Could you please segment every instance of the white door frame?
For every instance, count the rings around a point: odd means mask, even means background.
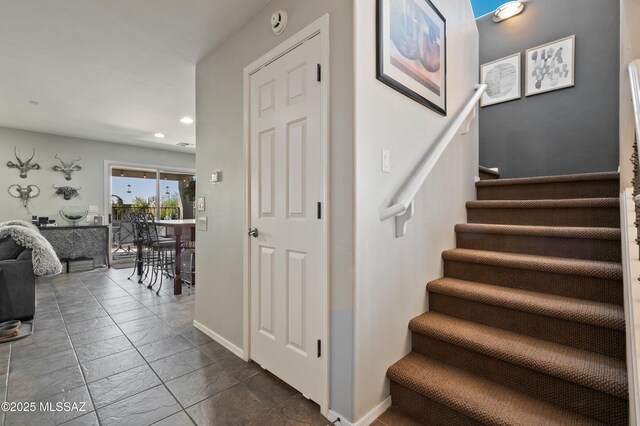
[[[250,151],[250,76],[297,47],[314,36],[319,36],[321,44],[322,80],[321,93],[321,128],[322,170],[324,175],[323,212],[324,216],[323,227],[323,275],[321,279],[323,290],[323,303],[322,361],[322,401],[318,401],[323,415],[328,416],[329,412],[329,369],[330,347],[329,343],[330,293],[329,279],[330,275],[330,164],[329,148],[330,138],[330,118],[329,41],[329,15],[325,14],[321,17],[246,67],[243,72],[244,86],[244,165],[245,169],[244,182],[244,230],[249,230],[251,217],[251,174]],[[251,274],[250,264],[251,254],[249,237],[245,235],[243,247],[243,259],[244,263],[243,280],[243,341],[245,362],[251,360]]]

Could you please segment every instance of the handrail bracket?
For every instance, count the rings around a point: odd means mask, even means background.
[[[407,226],[407,222],[413,217],[414,211],[414,201],[412,201],[407,209],[404,214],[395,216],[395,228],[396,238],[399,238],[405,235]]]

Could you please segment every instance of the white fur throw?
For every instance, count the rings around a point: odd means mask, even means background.
[[[31,229],[35,231],[39,231],[37,227],[31,223],[25,221],[19,220],[12,220],[6,222],[0,223],[0,227],[9,226],[20,226],[25,227]]]
[[[11,238],[19,245],[32,250],[32,261],[34,274],[37,276],[52,276],[62,273],[62,265],[50,243],[41,235],[37,228],[27,222],[10,224],[5,223],[0,224],[0,239]],[[26,227],[24,224],[31,225]]]

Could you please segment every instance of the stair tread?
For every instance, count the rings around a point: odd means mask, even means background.
[[[574,238],[612,240],[620,240],[621,236],[621,232],[619,228],[585,227],[534,226],[535,225],[514,225],[492,224],[480,224],[471,223],[467,224],[459,224],[455,226],[455,231],[462,233],[484,233],[508,235],[543,237]]]
[[[484,424],[535,425],[590,424],[600,424],[594,420],[584,417],[576,413],[512,390],[496,383],[416,353],[411,352],[389,368],[387,374],[390,379],[416,392],[457,411],[464,415]]]
[[[550,342],[433,312],[428,312],[411,320],[409,326],[411,331],[447,342],[526,368],[584,386],[621,398],[628,398],[626,362],[611,357]]]
[[[577,199],[544,199],[522,200],[483,200],[469,201],[465,204],[468,209],[508,208],[513,209],[546,208],[619,208],[619,198],[579,198]]]
[[[516,185],[521,185],[536,184],[573,182],[586,181],[609,180],[618,180],[620,176],[618,172],[599,172],[595,173],[591,173],[567,175],[530,177],[524,178],[516,178],[502,179],[487,181],[480,181],[476,183],[476,187]]]
[[[497,252],[493,251],[455,248],[443,252],[442,257],[445,260],[466,262],[511,268],[575,275],[588,276],[613,280],[622,280],[622,264],[614,262],[599,261],[524,254]]]
[[[427,290],[431,292],[446,295],[458,298],[520,311],[557,318],[564,320],[583,323],[619,331],[625,331],[624,309],[620,306],[592,301],[548,294],[493,285],[450,278],[441,278],[428,283]]]

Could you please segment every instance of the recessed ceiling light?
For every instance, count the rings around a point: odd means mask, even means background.
[[[36,100],[29,100],[29,103],[33,105],[39,105],[40,102]]]
[[[157,138],[165,138],[165,134],[161,133],[156,133],[153,135]]]
[[[187,116],[183,117],[179,120],[179,121],[184,124],[193,124],[194,122],[194,121],[191,117]]]

